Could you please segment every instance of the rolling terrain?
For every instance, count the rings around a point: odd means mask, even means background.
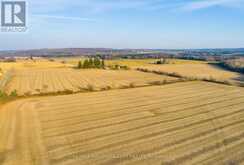
[[[7,165],[72,165],[86,165],[90,164],[105,165],[136,165],[151,164],[155,165],[170,164],[213,164],[217,165],[230,164],[244,164],[244,129],[244,88],[204,82],[195,81],[193,82],[176,83],[170,85],[108,91],[89,93],[85,93],[63,96],[22,99],[4,105],[0,111],[0,164]]]
[[[97,69],[85,70],[81,70],[66,68],[51,68],[47,69],[17,69],[12,73],[12,77],[5,89],[7,93],[11,93],[12,91],[17,90],[19,96],[28,95],[44,94],[48,93],[69,92],[74,92],[90,90],[90,91],[97,90],[102,90],[133,87],[144,86],[150,85],[151,83],[158,82],[172,82],[178,79],[167,76],[163,76],[157,75],[150,73],[144,73],[136,71],[130,70],[126,71],[122,70],[115,70],[117,71],[109,70],[101,70]]]
[[[175,73],[185,77],[203,79],[214,79],[222,81],[239,82],[240,82],[240,77],[242,77],[242,75],[238,73],[225,70],[218,67],[210,64],[198,63],[193,64],[189,63],[184,63],[180,64],[168,64],[158,65],[154,65],[139,67],[137,68],[141,68],[146,69],[150,71],[159,71],[169,73]]]

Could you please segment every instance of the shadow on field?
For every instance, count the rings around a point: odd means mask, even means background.
[[[214,63],[208,63],[208,65],[212,66],[210,67],[214,67],[214,68],[223,70],[236,73],[237,75],[238,73],[238,77],[232,79],[232,80],[242,82],[240,83],[244,83],[244,74],[240,74],[242,73],[232,71],[224,67],[223,67],[217,63],[216,64]]]
[[[218,63],[208,63],[208,65],[214,68],[227,71],[232,72],[234,71],[229,70],[226,68],[222,66]]]

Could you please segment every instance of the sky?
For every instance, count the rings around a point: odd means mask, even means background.
[[[21,33],[14,33],[0,32],[0,50],[15,50],[47,48],[150,48],[155,49],[210,48],[237,48],[244,47],[244,0],[27,0],[27,32]]]

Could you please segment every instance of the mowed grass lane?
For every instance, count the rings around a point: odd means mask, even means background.
[[[184,82],[169,85],[89,93],[78,94],[65,96],[45,97],[21,100],[10,103],[2,108],[0,112],[0,162],[5,165],[12,164],[41,164],[53,165],[60,164],[99,164],[104,165],[125,164],[159,164],[227,164],[231,162],[243,164],[244,144],[244,89],[236,87],[203,82]]]

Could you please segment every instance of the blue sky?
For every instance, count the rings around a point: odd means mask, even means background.
[[[244,0],[28,0],[28,32],[24,33],[6,33],[0,32],[0,50],[25,49],[48,48],[81,47],[95,47],[118,48],[161,48],[166,49],[189,48],[227,48],[244,47]]]

